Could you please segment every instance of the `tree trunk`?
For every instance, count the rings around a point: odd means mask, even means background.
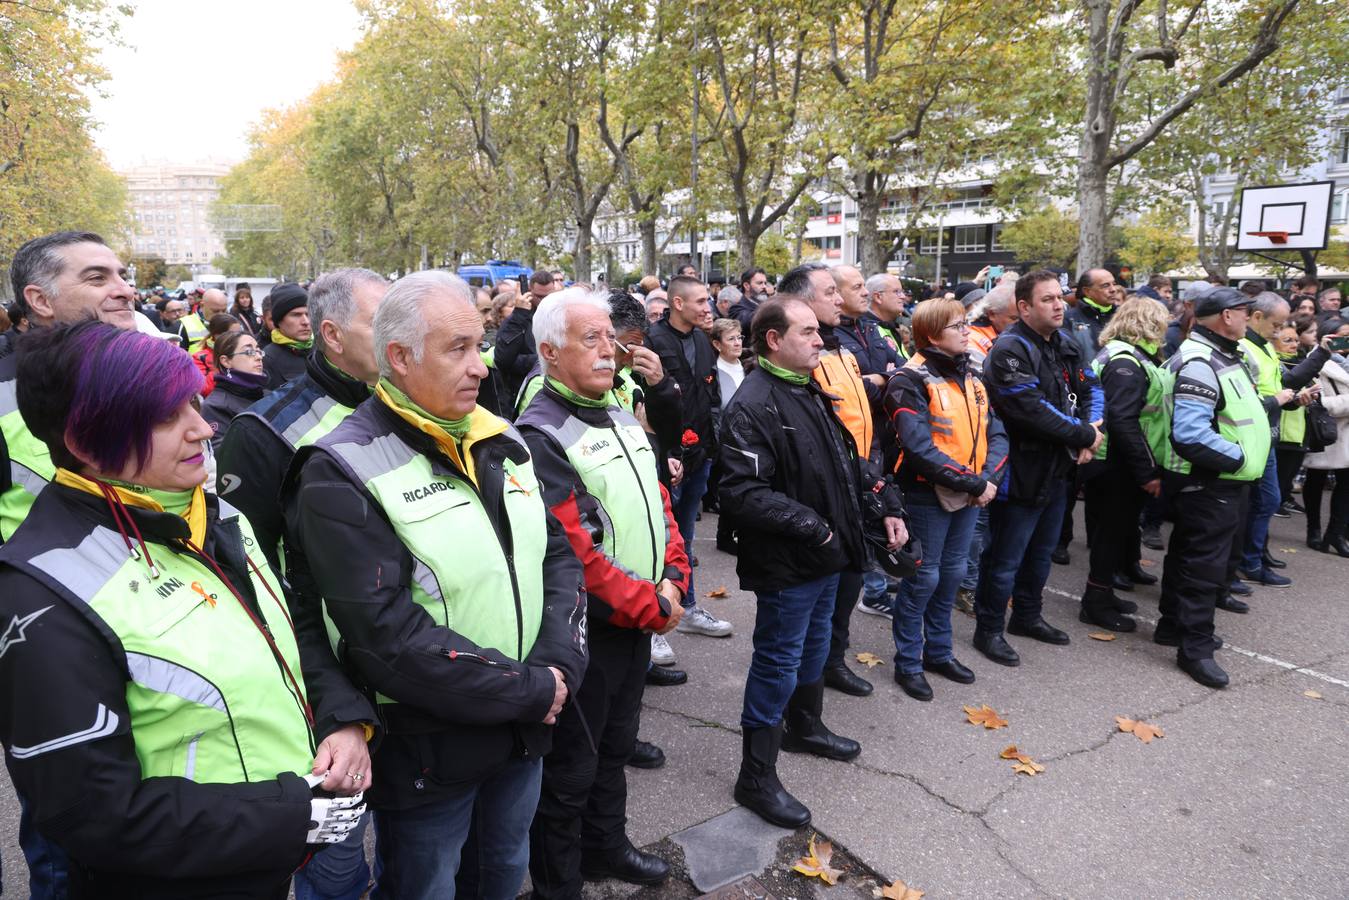
[[[577,220],[577,232],[573,248],[573,279],[587,282],[591,281],[591,252],[593,219],[588,220]]]
[[[643,274],[654,274],[658,272],[657,245],[656,233],[657,229],[657,223],[654,217],[648,220],[639,217],[638,222],[642,251]]]
[[[1106,176],[1103,162],[1096,163],[1084,158],[1080,163],[1078,184],[1079,216],[1079,242],[1075,275],[1104,265],[1106,254],[1106,238],[1108,222],[1108,202]]]
[[[757,243],[760,234],[742,225],[737,234],[737,265],[742,272],[755,266],[754,260]]]
[[[866,178],[864,186],[857,195],[858,215],[858,228],[857,237],[860,265],[865,276],[886,272],[886,257],[879,234],[879,216],[881,204],[881,197],[872,179]]]

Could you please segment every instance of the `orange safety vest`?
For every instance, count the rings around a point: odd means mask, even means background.
[[[970,340],[981,354],[986,358],[998,335],[995,328],[991,325],[970,325]]]
[[[987,456],[987,437],[989,417],[989,405],[983,384],[967,369],[963,386],[948,378],[931,373],[926,367],[926,358],[920,350],[908,362],[904,368],[920,370],[923,375],[928,397],[928,415],[933,443],[938,450],[976,474],[982,472]]]
[[[859,457],[865,458],[870,455],[873,436],[873,425],[869,401],[861,371],[853,354],[845,350],[821,352],[819,364],[811,374],[820,387],[831,396],[835,413],[853,437]]]

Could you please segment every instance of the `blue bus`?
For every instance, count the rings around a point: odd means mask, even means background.
[[[522,290],[527,289],[527,280],[533,273],[533,269],[516,260],[491,260],[483,264],[473,264],[460,266],[457,270],[457,274],[474,287],[485,287],[490,289],[497,284],[507,280],[520,280]]]

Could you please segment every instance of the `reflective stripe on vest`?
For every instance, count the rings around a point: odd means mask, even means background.
[[[575,416],[568,416],[560,426],[539,425],[562,449],[588,492],[598,501],[603,530],[600,549],[610,562],[633,578],[658,583],[664,571],[665,548],[670,540],[660,491],[655,457],[648,438],[637,419],[624,410],[611,407],[607,412],[615,427],[606,428],[590,425]]]
[[[1245,359],[1251,368],[1251,377],[1255,382],[1258,393],[1262,396],[1274,396],[1282,389],[1281,365],[1271,346],[1266,342],[1263,347],[1248,338],[1244,338],[1238,343]]]
[[[821,351],[818,365],[811,375],[822,389],[833,398],[832,404],[836,414],[853,438],[858,456],[865,458],[870,455],[873,433],[873,426],[870,407],[860,369],[851,351]]]
[[[1116,358],[1130,358],[1143,370],[1148,382],[1145,398],[1138,419],[1153,464],[1170,468],[1175,461],[1170,441],[1170,413],[1168,401],[1175,379],[1174,373],[1159,367],[1141,351],[1124,341],[1111,340],[1092,361],[1091,367],[1099,379],[1107,363]],[[1105,461],[1108,455],[1109,435],[1105,434],[1095,459]]]
[[[17,407],[15,379],[0,382],[0,428],[7,451],[11,486],[0,495],[0,543],[7,541],[27,516],[37,496],[54,476],[55,468],[46,445],[29,431]]]
[[[1243,463],[1237,472],[1219,474],[1220,480],[1255,481],[1262,476],[1268,460],[1272,439],[1267,416],[1250,374],[1241,361],[1226,364],[1215,358],[1215,350],[1209,343],[1191,337],[1184,341],[1168,367],[1178,373],[1185,364],[1196,359],[1205,361],[1217,375],[1222,406],[1216,416],[1217,431],[1222,438],[1239,446],[1243,454]],[[1191,471],[1191,464],[1174,453],[1167,467],[1183,474]],[[1174,410],[1174,389],[1169,394],[1169,408]]]
[[[438,624],[516,660],[524,660],[535,642],[542,618],[542,569],[547,547],[546,510],[531,463],[502,460],[505,521],[510,530],[510,552],[497,534],[476,487],[461,474],[444,471],[448,468],[414,449],[395,433],[384,433],[366,443],[323,441],[318,442],[369,493],[415,561],[410,596]],[[524,442],[513,428],[498,438]]]
[[[143,778],[182,777],[201,783],[232,783],[273,780],[279,772],[308,773],[316,747],[301,704],[263,636],[218,575],[200,559],[156,543],[152,552],[161,575],[152,579],[139,555],[130,557],[121,535],[100,524],[75,546],[54,548],[17,565],[104,623],[126,661],[128,682],[126,692],[132,735]],[[286,612],[279,604],[282,593],[245,519],[238,517],[245,550],[262,576],[249,572],[260,614],[288,667],[300,677],[299,649]]]
[[[989,418],[989,405],[983,384],[970,373],[966,373],[963,384],[932,372],[927,367],[927,359],[922,351],[917,351],[904,367],[921,373],[927,392],[928,416],[933,444],[936,449],[976,475],[982,472],[987,458],[987,434]]]
[[[188,338],[188,350],[189,354],[195,354],[201,349],[209,335],[209,330],[207,324],[198,313],[190,313],[182,317],[179,321],[183,326]]]

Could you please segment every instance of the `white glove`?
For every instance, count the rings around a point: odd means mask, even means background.
[[[306,844],[340,844],[358,824],[365,811],[363,791],[349,797],[314,797],[311,801],[311,809]],[[304,776],[312,789],[323,780],[320,776]]]

